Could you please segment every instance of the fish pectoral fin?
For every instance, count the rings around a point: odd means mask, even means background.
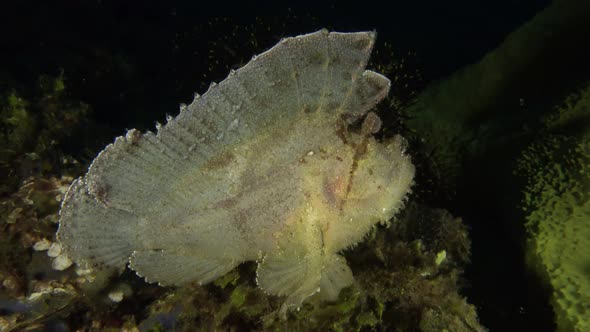
[[[134,251],[130,259],[130,268],[136,272],[139,276],[143,277],[149,282],[157,282],[161,285],[181,285],[193,282],[197,282],[200,284],[206,284],[227,273],[240,263],[240,261],[227,258],[213,258],[201,257],[189,252],[185,252],[164,249],[160,250],[156,250]]]
[[[295,252],[283,251],[266,256],[258,265],[257,276],[257,283],[266,293],[287,297],[282,306],[281,313],[283,316],[290,307],[299,307],[303,301],[318,291],[320,286],[321,272],[321,256],[312,254],[303,255],[299,255]]]
[[[337,300],[341,289],[351,285],[354,280],[352,272],[343,256],[337,254],[331,255],[324,258],[324,264],[320,284],[320,294],[323,300],[332,301]]]

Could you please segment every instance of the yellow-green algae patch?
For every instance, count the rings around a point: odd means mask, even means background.
[[[527,184],[523,192],[523,208],[526,214],[527,246],[528,261],[536,272],[541,276],[552,292],[552,302],[559,331],[588,331],[590,327],[590,114],[590,85],[578,93],[567,98],[563,106],[547,119],[546,135],[524,151],[519,163],[519,172],[527,177]]]

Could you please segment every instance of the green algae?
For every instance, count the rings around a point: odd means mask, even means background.
[[[587,50],[579,46],[586,44],[584,31],[588,29],[588,17],[590,6],[584,2],[555,1],[507,36],[497,48],[489,52],[477,62],[462,68],[448,77],[430,85],[416,97],[416,101],[405,110],[408,117],[405,125],[415,134],[412,138],[414,147],[426,164],[416,166],[423,169],[426,179],[447,190],[437,192],[438,197],[445,193],[452,198],[468,170],[469,165],[496,150],[508,151],[533,135],[538,126],[538,120],[547,110],[547,106],[559,101],[564,94],[568,94],[587,79]],[[573,53],[570,63],[559,59],[563,52]],[[588,115],[579,115],[587,120]]]
[[[545,120],[546,128],[533,143],[524,150],[518,164],[517,173],[526,179],[522,197],[522,208],[525,215],[527,238],[527,261],[529,266],[544,282],[551,291],[552,303],[556,317],[558,331],[587,331],[590,327],[590,286],[588,266],[590,266],[590,217],[590,124],[588,120],[590,101],[590,84],[579,92],[567,97],[562,105]],[[576,128],[567,130],[563,128]]]
[[[57,77],[41,76],[34,93],[25,94],[15,90],[0,91],[0,194],[6,194],[16,191],[21,182],[27,177],[38,174],[50,174],[63,167],[63,160],[71,159],[57,147],[65,143],[73,136],[82,130],[90,110],[87,104],[72,100],[68,97],[63,75]]]

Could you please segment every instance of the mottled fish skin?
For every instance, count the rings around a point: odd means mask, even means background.
[[[127,265],[149,281],[167,285],[181,285],[192,282],[207,283],[226,273],[244,261],[258,261],[257,283],[266,293],[285,296],[282,313],[319,291],[326,300],[335,300],[341,289],[353,283],[352,272],[339,252],[359,242],[376,223],[389,221],[400,208],[413,180],[414,169],[403,149],[403,139],[398,136],[380,143],[372,136],[381,126],[380,118],[369,110],[387,95],[391,83],[386,77],[365,69],[375,38],[375,32],[340,33],[321,30],[314,33],[281,40],[278,44],[210,88],[154,133],[131,130],[104,149],[92,163],[86,175],[73,182],[63,202],[57,236],[64,249],[78,264],[121,269]],[[351,124],[363,120],[361,130],[350,130]]]

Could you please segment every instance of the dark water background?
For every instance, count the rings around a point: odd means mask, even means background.
[[[378,44],[388,40],[400,52],[415,51],[426,82],[445,77],[464,65],[474,63],[500,43],[507,34],[521,25],[550,2],[545,0],[515,1],[389,1],[386,5],[368,2],[348,3],[331,2],[319,3],[300,1],[288,7],[273,1],[249,2],[191,1],[24,1],[2,2],[0,13],[2,51],[0,55],[2,81],[26,86],[34,83],[40,73],[57,75],[63,70],[73,94],[92,105],[98,121],[108,124],[118,135],[126,126],[152,127],[154,120],[162,120],[165,113],[176,114],[179,102],[190,102],[195,87],[213,80],[218,81],[227,76],[227,69],[220,65],[204,79],[202,74],[208,72],[207,54],[211,47],[208,42],[222,39],[234,25],[250,26],[262,21],[255,32],[259,42],[257,47],[249,47],[247,38],[235,40],[222,47],[228,52],[219,55],[221,64],[238,65],[238,61],[247,61],[254,52],[260,52],[272,46],[282,37],[311,32],[324,27],[340,31],[378,30]],[[217,17],[227,17],[231,22],[209,25]],[[201,86],[199,92],[206,90]]]
[[[90,135],[90,150],[97,151],[127,128],[152,129],[155,121],[163,121],[166,114],[177,115],[179,102],[190,103],[194,91],[204,93],[209,82],[223,80],[231,67],[236,67],[248,61],[251,55],[266,50],[282,37],[311,32],[324,27],[339,31],[378,30],[378,48],[386,41],[402,54],[413,51],[412,64],[422,72],[423,81],[416,88],[447,76],[459,68],[475,62],[498,45],[506,36],[548,5],[550,1],[389,1],[386,5],[368,2],[342,3],[332,1],[319,4],[311,2],[297,2],[288,8],[273,1],[256,2],[242,1],[236,3],[193,1],[63,1],[27,1],[1,2],[0,11],[0,90],[15,88],[24,91],[35,85],[40,74],[58,75],[63,72],[71,97],[89,103],[93,110],[91,117],[104,130]],[[511,243],[509,235],[500,226],[492,233],[465,217],[473,233],[473,264],[467,271],[467,284],[464,291],[471,303],[477,306],[481,323],[492,331],[543,331],[552,326],[553,317],[545,297],[536,293],[535,287],[528,284],[518,243]],[[474,215],[475,206],[440,206],[450,208],[458,216]],[[63,148],[73,153],[82,150],[81,142],[71,141]],[[500,242],[497,248],[487,246],[495,241]],[[209,58],[210,49],[214,49],[214,59]],[[251,34],[255,35],[256,45],[251,43]]]

